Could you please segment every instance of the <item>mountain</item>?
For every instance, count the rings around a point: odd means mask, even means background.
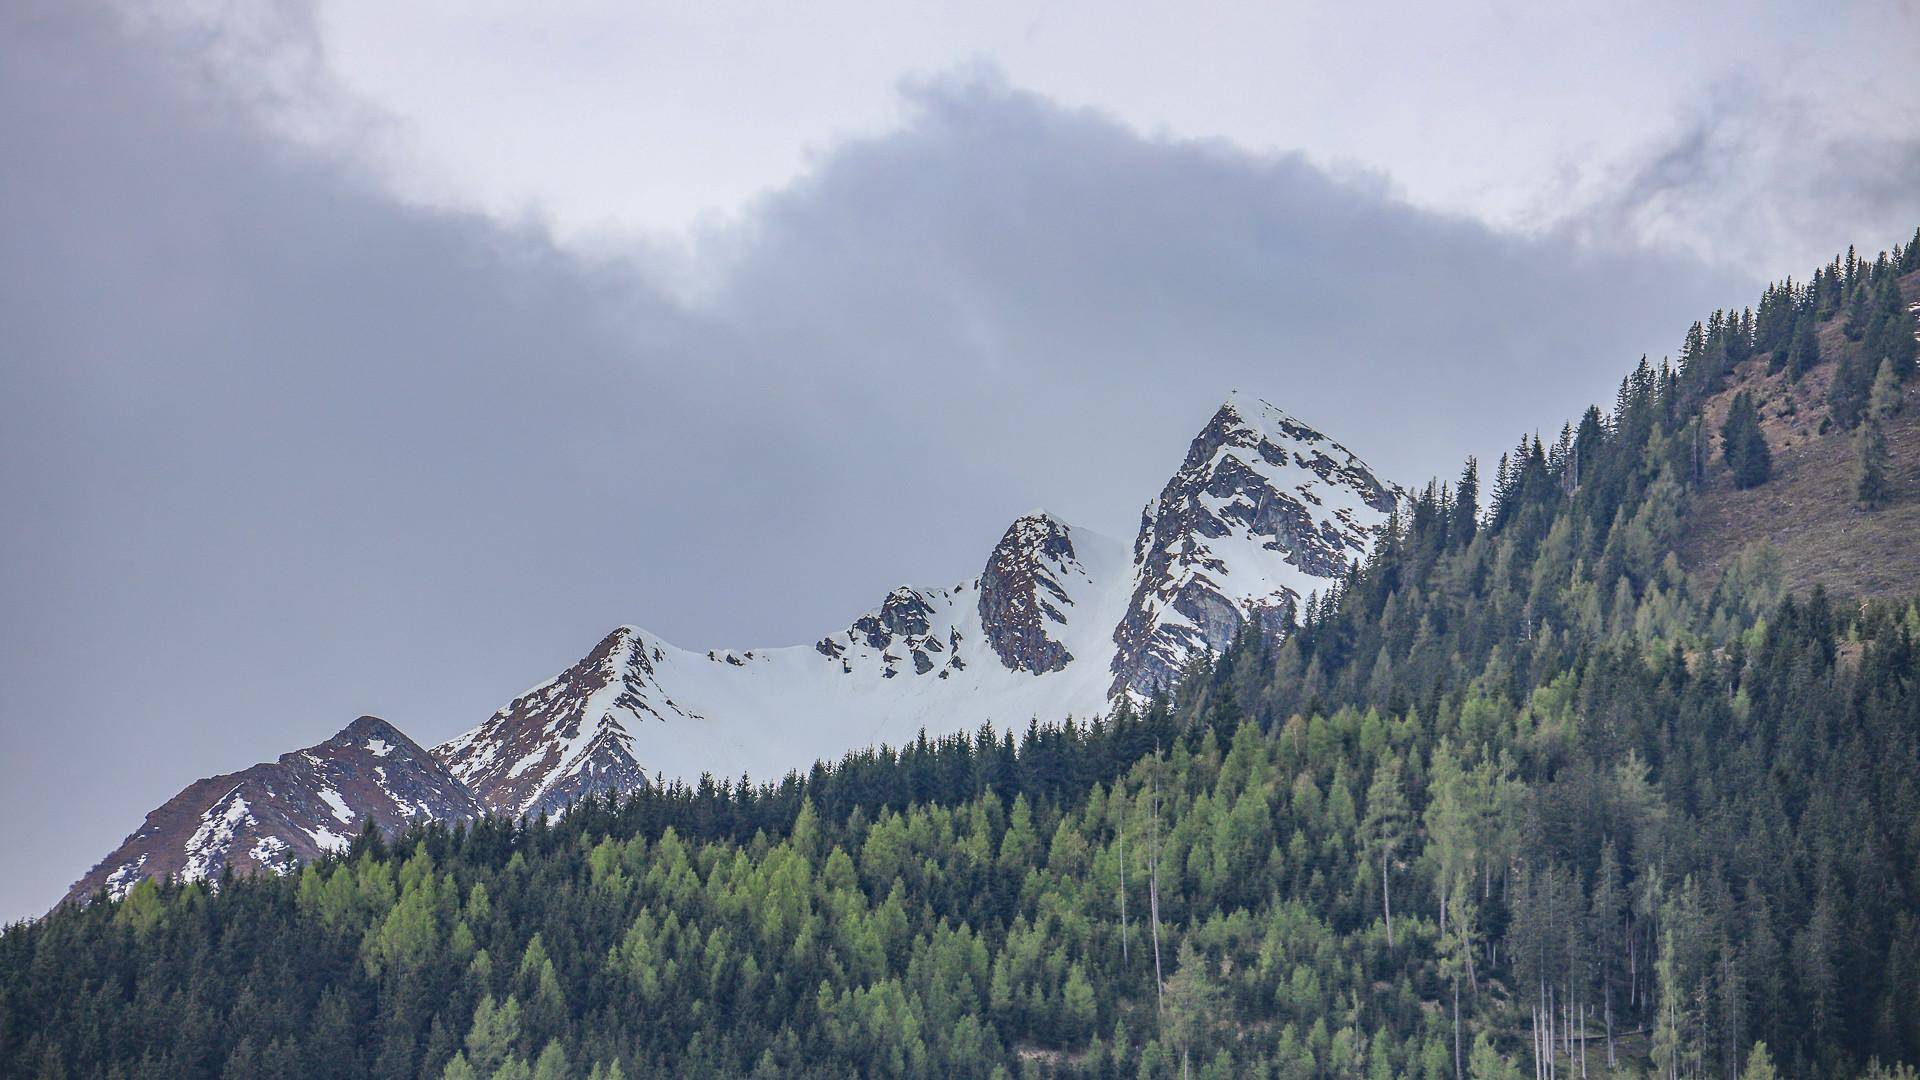
[[[1179,472],[1144,510],[1134,550],[1133,588],[1125,619],[1115,632],[1114,691],[1147,692],[1154,684],[1170,684],[1191,656],[1205,648],[1218,652],[1249,619],[1271,634],[1293,624],[1299,604],[1368,553],[1375,532],[1394,508],[1401,492],[1379,480],[1353,453],[1267,403],[1235,394],[1221,407],[1194,442]]]
[[[810,645],[704,651],[686,650],[630,625],[614,629],[575,666],[517,697],[478,727],[434,750],[489,809],[512,815],[558,810],[584,794],[627,789],[648,777],[751,776],[767,779],[855,747],[912,741],[923,727],[933,734],[975,726],[984,721],[1023,726],[1029,717],[1088,716],[1104,707],[1116,651],[1112,635],[1129,590],[1124,546],[1036,512],[1010,524],[980,577],[950,586],[894,589],[874,608]]]
[[[1331,599],[1311,604],[1277,647],[1253,649],[1243,633],[1216,665],[1189,665],[1178,693],[1098,727],[1038,726],[1020,739],[957,738],[760,788],[644,787],[621,809],[583,805],[541,828],[458,831],[292,879],[270,875],[225,891],[142,886],[117,903],[73,904],[0,933],[0,1075],[459,1076],[1154,1076],[1390,1075],[1508,1077],[1585,1072],[1914,1080],[1920,1035],[1920,596],[1883,594],[1920,578],[1913,439],[1919,326],[1920,235],[1867,267],[1839,258],[1804,285],[1769,286],[1758,311],[1696,323],[1677,365],[1635,367],[1610,410],[1591,409],[1551,444],[1532,433],[1491,472],[1490,499],[1427,484]],[[901,590],[801,658],[855,691],[939,693],[984,663],[1029,688],[1090,675],[1133,678],[1142,657],[1208,641],[1209,613],[1255,626],[1295,595],[1243,576],[1248,538],[1283,532],[1240,466],[1270,457],[1251,405],[1231,409],[1155,506],[1114,587],[1090,538],[1042,514],[1016,521],[967,589]],[[610,715],[631,740],[603,739],[644,765],[653,730],[739,732],[734,701],[680,697],[707,670],[713,687],[792,677],[743,654],[685,655],[629,627],[460,749],[507,778],[589,751]],[[1121,648],[1137,593],[1188,620],[1143,620],[1142,651]],[[1119,610],[1101,654],[1091,606],[1109,596]],[[1290,490],[1318,508],[1334,497],[1303,477]],[[517,716],[546,738],[507,745]],[[1722,574],[1684,561],[1731,551]],[[1851,444],[1864,451],[1851,477],[1836,455]],[[1879,476],[1878,437],[1902,454]]]
[[[71,888],[67,899],[88,897],[101,888],[117,898],[143,877],[172,875],[188,881],[217,878],[223,870],[284,872],[290,865],[345,848],[369,820],[385,831],[394,831],[417,819],[448,821],[474,817],[481,809],[469,792],[438,759],[385,720],[363,715],[327,741],[238,772],[199,780],[146,816],[145,823]]]
[[[980,575],[949,586],[896,588],[866,613],[810,644],[739,650],[689,650],[632,625],[614,628],[570,668],[517,696],[473,729],[426,752],[377,720],[397,758],[374,760],[354,727],[316,748],[188,787],[73,889],[120,891],[145,874],[212,877],[224,867],[278,870],[344,844],[365,818],[392,829],[416,814],[447,821],[486,811],[512,816],[558,812],[588,795],[632,790],[654,778],[775,777],[852,749],[977,728],[1100,714],[1122,696],[1143,700],[1203,653],[1223,651],[1246,624],[1278,634],[1312,591],[1324,591],[1362,557],[1401,496],[1348,449],[1263,400],[1234,393],[1215,411],[1146,512],[1132,547],[1037,510],[1013,520],[988,555]]]
[[[850,625],[807,646],[694,652],[627,625],[612,631],[575,666],[515,699],[480,726],[435,749],[485,806],[505,815],[555,811],[588,793],[624,790],[652,775],[772,778],[848,749],[970,729],[984,722],[1021,727],[1031,718],[1091,717],[1123,694],[1142,700],[1204,651],[1220,652],[1248,622],[1278,634],[1312,591],[1323,591],[1366,552],[1400,496],[1351,451],[1267,402],[1237,393],[1226,399],[1193,441],[1181,466],[1147,507],[1133,549],[1037,510],[1011,522],[977,578],[947,587],[901,587]]]

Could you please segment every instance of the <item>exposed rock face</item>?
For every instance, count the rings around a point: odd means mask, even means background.
[[[67,899],[87,898],[102,888],[118,897],[143,877],[172,875],[189,880],[216,879],[223,870],[284,872],[292,866],[347,847],[368,821],[391,834],[415,820],[452,821],[476,816],[480,808],[468,791],[433,755],[383,720],[364,715],[326,742],[238,772],[198,781],[149,814],[141,828],[72,887]]]
[[[1066,585],[1079,566],[1068,527],[1046,514],[1036,513],[1017,518],[996,545],[980,580],[978,604],[982,627],[989,644],[1006,668],[1038,674],[1061,670],[1076,657],[1048,631],[1068,623],[1065,611],[1075,605]]]
[[[520,695],[475,729],[432,750],[488,810],[510,816],[562,811],[569,803],[603,792],[632,790],[648,779],[633,755],[633,738],[626,724],[688,715],[660,698],[652,679],[654,660],[641,632],[625,625],[608,634],[588,655],[559,676]]]
[[[1183,466],[1144,511],[1134,548],[1135,585],[1125,618],[1116,629],[1113,692],[1149,693],[1155,685],[1169,685],[1197,653],[1223,650],[1249,620],[1270,634],[1285,631],[1309,591],[1323,591],[1356,559],[1363,557],[1400,496],[1349,450],[1263,401],[1235,394],[1224,403],[1192,444]]]
[[[931,631],[933,610],[926,596],[914,589],[901,587],[889,594],[878,611],[863,616],[854,622],[851,629],[863,635],[869,647],[883,650],[889,647],[896,637],[911,640],[926,636]]]

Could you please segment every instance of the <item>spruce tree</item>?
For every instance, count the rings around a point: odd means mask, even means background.
[[[1478,499],[1478,474],[1477,459],[1468,457],[1454,491],[1454,502],[1449,521],[1449,537],[1462,547],[1471,540],[1477,531],[1479,510]]]
[[[1858,424],[1867,411],[1873,373],[1866,361],[1856,354],[1850,353],[1840,361],[1826,396],[1832,421],[1843,429],[1850,430]]]
[[[1870,323],[1871,309],[1866,288],[1855,287],[1852,292],[1847,311],[1847,316],[1843,326],[1843,333],[1848,340],[1859,341],[1864,337]]]
[[[1788,367],[1792,378],[1797,379],[1819,364],[1821,357],[1813,317],[1807,316],[1797,320],[1789,351]]]
[[[1855,498],[1861,509],[1874,510],[1884,507],[1891,495],[1890,481],[1887,474],[1888,452],[1885,438],[1878,419],[1870,417],[1862,424],[1856,441]]]
[[[1724,459],[1732,471],[1736,487],[1746,489],[1766,482],[1771,472],[1771,457],[1750,392],[1743,391],[1735,397],[1721,431]]]

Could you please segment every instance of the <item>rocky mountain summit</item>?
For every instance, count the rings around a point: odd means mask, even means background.
[[[1076,606],[1071,590],[1079,566],[1069,527],[1046,514],[1036,513],[1016,519],[993,549],[980,580],[979,606],[983,633],[1001,663],[1013,670],[1042,674],[1059,671],[1076,658],[1049,630],[1068,624],[1067,612]]]
[[[70,893],[120,892],[144,875],[217,876],[223,868],[277,871],[344,846],[367,820],[390,831],[416,819],[458,821],[485,812],[513,816],[558,812],[586,796],[628,791],[653,781],[714,776],[770,779],[856,748],[975,728],[1096,715],[1123,697],[1142,700],[1207,651],[1219,652],[1247,625],[1283,634],[1310,593],[1325,590],[1367,551],[1401,495],[1343,446],[1264,401],[1235,393],[1220,406],[1193,441],[1181,466],[1146,507],[1133,548],[1039,511],[1016,518],[993,547],[979,576],[950,586],[897,588],[846,626],[809,644],[750,650],[687,650],[631,625],[615,628],[573,666],[519,695],[471,730],[427,751],[374,717],[363,718],[326,743],[235,774],[197,782],[158,810]]]
[[[513,816],[563,809],[568,802],[610,790],[627,790],[647,780],[635,759],[628,726],[645,717],[664,718],[660,710],[677,711],[670,699],[654,703],[652,655],[638,630],[623,625],[609,634],[571,669],[515,698],[478,727],[432,751],[470,791],[486,793],[485,808]]]
[[[1134,549],[1134,590],[1125,619],[1116,630],[1113,693],[1143,693],[1174,678],[1197,651],[1222,651],[1247,620],[1276,635],[1293,623],[1309,592],[1322,591],[1369,551],[1374,533],[1402,494],[1381,480],[1351,451],[1266,402],[1235,393],[1223,404],[1193,443],[1179,471],[1144,511]]]
[[[391,833],[416,820],[459,820],[475,816],[483,810],[466,787],[437,757],[381,718],[363,715],[327,741],[242,771],[197,781],[148,815],[142,826],[70,889],[69,899],[89,896],[102,889],[118,897],[143,877],[171,875],[190,880],[217,878],[223,870],[283,872],[295,864],[345,849],[368,822]]]

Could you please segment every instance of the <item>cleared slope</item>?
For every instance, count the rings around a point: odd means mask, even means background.
[[[1820,431],[1829,414],[1824,399],[1841,355],[1861,348],[1842,334],[1840,317],[1818,328],[1822,362],[1795,383],[1784,372],[1768,374],[1766,354],[1745,361],[1728,387],[1707,404],[1707,416],[1716,441],[1713,469],[1690,514],[1678,552],[1683,565],[1712,579],[1746,546],[1763,542],[1777,551],[1785,584],[1796,591],[1819,585],[1843,596],[1867,597],[1920,595],[1920,379],[1907,380],[1905,407],[1885,427],[1891,459],[1892,502],[1877,511],[1863,511],[1854,504],[1854,434],[1833,427]],[[1773,478],[1758,487],[1738,491],[1718,454],[1717,433],[1735,393],[1753,391],[1774,462]],[[1910,303],[1920,302],[1920,273],[1901,279],[1902,292]]]

